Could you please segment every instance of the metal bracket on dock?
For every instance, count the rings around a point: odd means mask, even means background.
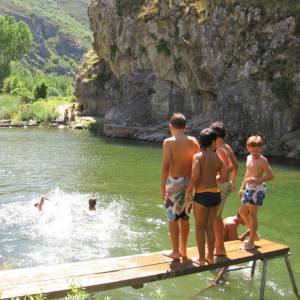
[[[291,254],[289,253],[282,255],[284,257],[287,268],[290,278],[292,284],[293,290],[298,300],[300,300],[300,296],[297,287],[293,272],[288,258]],[[262,258],[263,264],[263,270],[262,274],[261,283],[260,293],[259,300],[264,300],[264,295],[266,282],[266,278],[267,272],[268,262],[269,258],[264,258],[263,260]],[[276,257],[272,258],[269,259],[276,259]]]
[[[132,288],[136,289],[140,289],[144,287],[144,284],[142,283],[138,284],[136,284],[132,285]]]

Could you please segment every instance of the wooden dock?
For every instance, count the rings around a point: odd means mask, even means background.
[[[210,270],[233,265],[259,260],[264,260],[263,270],[262,287],[260,299],[263,299],[264,287],[266,279],[266,262],[271,258],[286,257],[288,270],[290,266],[288,261],[289,247],[281,244],[266,240],[260,240],[257,244],[256,249],[248,251],[240,249],[241,241],[226,242],[227,258],[214,264],[206,265],[201,267],[192,261],[186,261],[176,262],[164,256],[159,252],[140,255],[112,258],[58,265],[0,271],[0,299],[7,299],[19,297],[21,299],[27,296],[43,294],[49,298],[56,298],[66,296],[73,282],[79,287],[83,287],[88,292],[94,292],[101,291],[129,286],[136,288],[140,288],[146,283]],[[197,247],[187,249],[189,257],[193,258],[197,258]],[[295,293],[299,297],[291,269],[289,270]]]

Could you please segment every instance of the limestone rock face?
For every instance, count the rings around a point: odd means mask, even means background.
[[[250,134],[261,134],[266,144],[265,154],[290,157],[299,159],[300,101],[300,30],[295,17],[286,15],[277,14],[270,17],[260,8],[246,8],[224,1],[195,0],[191,1],[177,0],[130,0],[126,1],[114,0],[93,0],[89,8],[89,15],[94,38],[94,53],[90,52],[86,57],[77,80],[76,92],[79,102],[83,104],[88,112],[105,118],[105,133],[110,136],[155,140],[162,140],[167,134],[167,121],[173,112],[180,111],[188,117],[191,132],[196,134],[214,120],[223,120],[228,128],[228,140],[234,147],[237,152],[243,152],[245,141]]]

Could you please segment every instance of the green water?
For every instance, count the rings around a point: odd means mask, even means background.
[[[85,132],[62,130],[30,129],[2,129],[0,133],[0,227],[0,264],[11,267],[22,267],[143,253],[168,249],[170,246],[164,214],[160,199],[160,169],[162,153],[159,145],[137,143],[102,139]],[[290,245],[292,254],[290,258],[298,286],[300,288],[300,228],[299,224],[300,204],[300,168],[296,166],[286,166],[278,164],[272,164],[275,176],[275,180],[268,184],[267,198],[259,214],[259,232],[263,238]],[[210,272],[148,284],[142,289],[137,290],[126,288],[99,293],[101,299],[108,295],[113,299],[132,300],[153,299],[153,291],[160,287],[166,294],[165,299],[258,299],[260,283],[260,273],[262,266],[259,262],[255,277],[250,281],[249,269],[229,273],[222,284],[216,288],[197,294],[207,286],[215,274]],[[283,260],[272,260],[269,265],[265,299],[295,299]],[[40,195],[48,193],[53,200],[42,214],[37,213],[32,204]],[[234,215],[239,205],[239,198],[233,194],[228,201],[224,211],[224,216]],[[92,218],[86,213],[87,201],[92,195],[98,198],[97,215]],[[188,246],[195,246],[193,219],[191,233]],[[244,173],[244,162],[240,163],[239,184]]]

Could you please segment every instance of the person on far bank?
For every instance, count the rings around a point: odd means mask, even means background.
[[[235,155],[230,145],[226,144],[224,139],[226,134],[225,127],[223,123],[218,121],[211,124],[210,128],[214,130],[217,134],[216,145],[216,151],[219,157],[222,161],[227,171],[226,179],[225,183],[219,184],[219,186],[221,197],[221,203],[218,210],[214,224],[214,231],[216,240],[215,249],[215,256],[222,256],[226,255],[226,252],[224,244],[224,226],[222,216],[223,209],[227,199],[232,191],[236,189],[236,181],[238,170],[238,163]]]
[[[163,255],[170,257],[175,260],[179,260],[180,258],[187,259],[187,243],[189,232],[189,211],[185,209],[186,207],[185,198],[185,194],[189,179],[191,175],[193,156],[200,151],[200,148],[196,138],[186,135],[187,124],[185,116],[179,113],[174,113],[171,118],[169,126],[172,136],[172,137],[165,139],[163,143],[163,157],[161,173],[161,194],[167,216],[169,230],[172,246],[172,252],[163,252]]]
[[[227,171],[222,161],[216,152],[216,144],[217,134],[212,128],[206,128],[200,134],[200,144],[202,151],[194,156],[193,161],[192,174],[187,189],[186,196],[187,208],[191,203],[193,190],[195,190],[193,201],[193,208],[195,220],[195,224],[196,238],[199,255],[197,262],[200,266],[204,266],[206,261],[209,264],[214,263],[214,257],[215,237],[213,227],[213,223],[216,217],[219,206],[221,202],[221,196],[218,185],[225,182]],[[205,255],[205,243],[207,239],[207,255]]]
[[[249,240],[244,242],[241,249],[250,250],[255,248],[255,241],[258,237],[257,232],[258,225],[257,218],[259,207],[262,206],[266,191],[266,186],[265,182],[272,180],[274,177],[272,170],[266,158],[261,154],[263,147],[262,139],[259,135],[249,136],[247,143],[247,149],[250,154],[247,158],[246,168],[246,172],[240,188],[239,194],[242,199],[242,206],[240,210],[240,213],[247,226],[250,230],[250,235]]]

